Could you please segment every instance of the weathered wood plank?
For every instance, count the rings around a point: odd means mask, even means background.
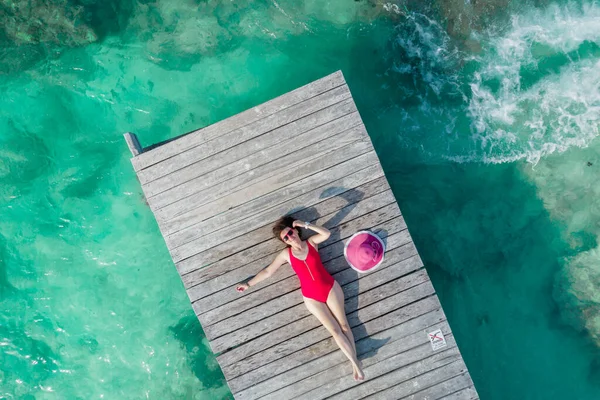
[[[192,229],[195,224],[201,222],[205,231],[218,227],[222,227],[227,223],[235,223],[265,209],[287,202],[293,197],[307,192],[319,186],[332,178],[337,179],[351,171],[354,171],[366,165],[372,165],[377,158],[374,152],[362,153],[364,148],[353,144],[346,147],[344,153],[353,158],[328,168],[322,164],[323,170],[286,186],[275,184],[278,188],[272,191],[272,184],[276,179],[266,181],[259,184],[224,197],[215,202],[199,207],[192,212],[181,215],[167,222],[162,231],[164,232],[170,230],[172,233],[185,228]],[[172,259],[177,262],[194,255],[189,253],[181,254],[178,249],[171,249]],[[253,196],[246,202],[241,204],[239,199],[245,196]],[[337,158],[337,154],[332,154],[329,159]]]
[[[466,368],[461,358],[458,348],[454,348],[438,353],[426,359],[413,364],[406,368],[397,370],[385,375],[380,379],[367,382],[363,385],[357,386],[353,390],[341,393],[331,399],[358,399],[383,400],[404,398],[423,389],[466,372]],[[451,358],[453,362],[447,363]],[[402,383],[394,385],[397,381]]]
[[[379,207],[388,204],[387,198],[393,195],[390,189],[381,184],[381,177],[357,188],[352,189],[333,197],[328,198],[314,205],[291,214],[294,218],[332,228],[337,224],[345,222],[362,214],[374,204]],[[242,267],[256,260],[246,258],[239,260],[239,265],[231,265],[236,262],[235,258],[228,263],[226,270],[217,271],[211,267],[193,271],[195,285],[191,285],[191,274],[184,275],[184,282],[188,290],[195,286],[199,286],[198,296],[190,297],[194,301],[246,278],[247,271],[240,271],[229,279],[224,275],[235,274],[236,267]],[[246,220],[240,236],[232,238],[211,248],[211,252],[223,252],[227,255],[231,255],[231,244],[238,250],[261,245],[267,241],[272,241],[277,252],[286,246],[272,235],[273,220],[266,224],[263,218],[252,217]],[[226,237],[232,228],[228,227],[220,232]],[[252,235],[249,239],[246,229],[252,229]],[[262,255],[273,257],[275,252]],[[206,281],[207,285],[197,285]]]
[[[460,376],[465,378],[463,379],[468,379],[470,383],[470,386],[457,392],[451,394],[440,398],[440,400],[475,400],[480,399],[476,391],[471,379],[470,374],[466,373]],[[415,400],[417,399],[415,396]]]
[[[321,218],[315,222],[319,225],[326,224],[332,233],[332,237],[323,245],[326,246],[339,239],[341,235],[348,233],[350,221],[358,220],[361,225],[359,229],[368,229],[376,225],[365,220],[365,215],[372,214],[374,219],[380,219],[384,217],[380,213],[389,213],[390,219],[395,215],[400,215],[399,211],[391,190],[374,196],[367,201],[360,202],[357,204],[351,204],[344,209],[339,211],[339,215],[330,215],[325,218]],[[208,236],[203,237],[194,241],[196,245],[193,249],[198,252],[209,251],[222,243],[233,239],[240,236],[250,236],[246,229],[261,223],[258,221],[254,222],[254,218],[248,218],[248,222],[244,221],[244,227],[240,229],[239,225],[228,225]],[[263,228],[269,231],[272,238],[272,225]],[[252,239],[246,239],[251,242],[260,238],[252,234]],[[395,209],[397,214],[392,214]],[[188,246],[188,244],[181,246],[183,247]],[[234,230],[237,226],[238,231]],[[388,209],[384,209],[387,205]]]
[[[211,347],[214,352],[221,352],[229,348],[249,341],[276,329],[310,315],[305,305],[301,303],[293,307],[270,315],[260,320],[252,322],[242,329],[229,327],[227,322],[232,322],[237,319],[223,321],[206,329],[211,329],[211,335],[216,338],[211,339]],[[374,303],[397,292],[416,286],[429,280],[426,272],[422,269],[406,276],[397,277],[395,268],[388,268],[380,274],[385,276],[384,272],[388,272],[387,276],[378,278],[388,282],[376,288],[372,286],[376,279],[369,280],[365,278],[360,280],[360,287],[356,285],[342,286],[345,293],[345,308],[347,313]],[[414,270],[421,262],[417,255],[403,263],[411,266],[404,268]],[[346,283],[337,281],[341,285]],[[357,280],[351,283],[358,283]]]
[[[286,170],[277,175],[270,177],[251,186],[218,198],[211,198],[206,202],[199,200],[199,205],[194,209],[165,220],[159,219],[161,227],[170,237],[175,233],[198,224],[215,216],[227,214],[228,209],[234,211],[241,208],[247,207],[246,204],[261,200],[269,195],[276,196],[286,189],[291,189],[301,184],[306,180],[317,180],[331,171],[346,167],[350,164],[356,168],[374,164],[376,159],[366,142],[358,139],[338,150],[327,153],[327,157],[311,160],[299,166],[294,165],[294,170],[298,170],[299,178],[293,175],[291,170]],[[204,224],[197,226],[203,231],[207,230]],[[279,202],[286,202],[284,198]],[[354,165],[360,162],[363,164]]]
[[[360,194],[354,193],[348,193],[351,203],[342,208],[335,209],[331,212],[317,219],[312,219],[308,212],[295,214],[295,218],[332,229],[336,229],[336,226],[383,207],[396,202],[390,189],[369,197],[367,201],[361,201]],[[246,261],[245,266],[242,270],[236,269],[215,277],[201,285],[194,286],[187,291],[192,302],[238,283],[249,275],[256,274],[270,262],[268,257],[259,262],[250,262]],[[279,242],[278,239],[272,238],[272,224],[258,228],[254,228],[252,222],[248,221],[243,228],[239,226],[227,227],[219,232],[219,237],[224,237],[229,241],[234,240],[231,236],[235,234],[247,241],[255,241],[259,243],[265,240],[271,240]],[[327,210],[327,207],[342,206],[346,203],[346,199],[333,198],[316,205],[310,211],[311,216],[323,214],[320,210]],[[255,229],[249,238],[248,229]],[[275,257],[274,253],[266,256]],[[329,241],[334,242],[335,236]]]
[[[218,324],[215,329],[211,329],[211,336],[216,337],[210,341],[214,352],[220,352],[226,348],[229,341],[234,345],[242,344],[251,339],[259,340],[250,346],[256,348],[260,343],[276,344],[275,337],[285,339],[286,333],[294,333],[296,329],[305,331],[321,325],[316,318],[306,318],[311,316],[302,303],[277,314],[279,320],[274,319],[272,314],[268,309],[262,319],[249,319],[240,323],[236,323],[236,327],[245,323],[245,329],[238,331],[228,328],[226,323]],[[357,298],[351,292],[345,303],[346,313],[350,314],[364,308],[404,291],[408,294],[410,289],[428,282],[427,274],[417,273],[402,277],[381,286],[372,288],[369,281],[365,281],[365,289],[361,291],[362,295]],[[405,269],[415,268],[420,263],[417,257],[407,260]],[[227,334],[232,334],[220,341],[219,334]],[[426,292],[427,288],[423,286],[420,292]],[[296,300],[301,299],[301,294],[297,293]],[[264,331],[260,332],[260,326],[264,327]],[[394,285],[399,285],[396,291]],[[278,321],[283,319],[286,323]],[[277,326],[269,326],[273,323]],[[236,318],[228,322],[233,322]]]
[[[292,306],[302,301],[299,293],[292,293],[299,288],[299,281],[290,266],[284,266],[275,273],[268,285],[253,289],[242,297],[239,293],[219,292],[212,296],[200,300],[192,304],[194,309],[197,313],[202,324],[206,328],[224,319],[243,312],[248,319],[257,318],[264,314],[262,304],[277,298],[276,305],[267,305],[263,307],[274,307],[271,311],[280,310]],[[348,268],[348,264],[343,256],[344,243],[340,241],[321,249],[320,256],[330,274],[335,274]],[[390,245],[390,250],[408,243],[410,240],[403,219],[399,217],[382,224],[391,236],[385,236],[381,235],[382,239],[387,240]],[[407,252],[411,252],[411,248],[401,249],[401,256]],[[284,275],[288,278],[281,279]]]
[[[266,315],[267,311],[276,312],[291,307],[302,302],[301,294],[294,292],[300,287],[296,275],[292,275],[287,278],[259,290],[253,292],[243,298],[236,292],[231,297],[227,294],[221,297],[222,303],[210,310],[205,311],[199,307],[204,303],[200,301],[193,304],[194,309],[199,315],[200,320],[207,328],[212,325],[243,312],[251,315],[247,316],[247,320],[258,320]],[[389,259],[385,260],[382,266],[387,266],[395,262],[403,261],[416,255],[416,250],[412,244],[406,240],[405,230],[392,235],[388,239],[393,247],[390,252]],[[344,256],[340,255],[327,261],[325,265],[328,270],[339,282],[345,282],[349,283],[357,279],[356,275],[348,266]],[[229,302],[224,300],[231,298]]]
[[[340,364],[344,364],[348,362],[344,354],[339,349],[331,337],[291,354],[284,358],[253,370],[228,382],[230,388],[237,399],[251,399],[269,395],[267,398],[278,399],[286,399],[304,393],[321,385],[321,380],[332,381],[346,375],[345,368],[340,368]],[[450,331],[442,313],[435,310],[406,321],[399,320],[397,325],[378,332],[373,326],[380,324],[385,316],[365,323],[366,330],[354,328],[357,353],[365,368],[389,356],[388,351],[392,349],[400,353],[429,342],[424,332],[440,328],[444,332]],[[343,390],[349,386],[343,386],[333,389],[333,393]],[[320,373],[324,374],[324,378],[312,379]],[[374,333],[367,337],[366,329]],[[349,385],[344,380],[342,384]]]
[[[331,335],[322,327],[304,333],[264,350],[241,361],[234,367],[227,369],[227,379],[229,380],[248,373],[268,364],[278,360],[284,360],[292,354],[300,350],[311,347],[313,345],[331,337]],[[445,319],[441,311],[439,301],[436,296],[431,296],[398,309],[386,315],[374,318],[372,325],[367,321],[356,326],[352,327],[355,340],[372,335],[399,324],[436,310]]]
[[[149,182],[144,182],[144,192],[148,198],[158,197],[154,200],[155,208],[161,208],[159,196],[184,197],[193,193],[186,188],[193,188],[195,183],[203,179],[210,181],[224,180],[232,176],[237,172],[251,170],[277,157],[282,157],[310,144],[318,142],[343,131],[362,124],[355,106],[350,98],[286,125],[207,157],[181,169],[175,171],[165,176]]]
[[[362,384],[351,379],[352,369],[348,361],[314,375],[313,379],[306,379],[293,385],[297,392],[287,398],[310,399],[318,400],[346,394],[353,398],[350,394],[355,391],[359,391],[358,398],[362,389],[357,388],[368,382],[380,380],[385,381],[385,375],[391,371],[409,368],[412,364],[436,355],[432,352],[426,332],[422,330],[413,334],[409,339],[413,339],[407,344],[396,341],[383,345],[375,354],[367,355],[362,361],[366,379]],[[444,350],[449,350],[456,347],[447,322],[437,325],[446,333],[448,346]],[[290,393],[289,388],[283,388],[280,392]],[[269,399],[275,399],[274,393],[265,397]],[[370,384],[373,388],[378,386]]]
[[[373,202],[365,202],[360,206],[349,212],[347,218],[343,218],[342,222],[335,225],[327,224],[331,234],[330,238],[321,244],[318,248],[322,251],[327,251],[328,246],[350,237],[356,231],[362,229],[371,229],[396,218],[400,217],[396,202],[388,202],[388,196],[376,195]],[[205,297],[211,294],[218,295],[217,292],[229,286],[239,282],[238,277],[244,274],[249,275],[252,271],[257,272],[257,268],[264,267],[270,264],[275,255],[268,255],[253,262],[247,263],[243,270],[220,276],[213,281],[206,283],[200,293]],[[324,219],[329,217],[323,217],[316,222],[325,222]],[[291,276],[294,272],[290,270],[287,276]],[[269,280],[264,283],[269,284],[272,280]],[[403,222],[400,222],[400,227],[402,228]],[[396,225],[390,225],[391,229]],[[309,236],[304,232],[305,237]],[[278,241],[274,237],[272,240]],[[356,213],[351,212],[356,210]]]
[[[227,333],[233,331],[235,327],[242,327],[261,320],[274,314],[298,305],[303,305],[301,294],[299,290],[299,283],[296,276],[292,275],[288,278],[253,293],[249,299],[250,305],[246,304],[238,292],[233,306],[226,302],[215,308],[200,315],[201,320],[205,326],[205,332],[208,331],[211,339]],[[355,271],[348,267],[342,255],[326,262],[325,266],[340,285],[347,285],[348,296],[357,293],[356,286],[360,284],[362,289],[371,286],[375,287],[379,283],[385,283],[385,278],[397,277],[407,274],[421,267],[421,261],[412,242],[390,250],[389,256],[381,266],[381,271],[376,271],[369,275],[359,276]],[[392,271],[383,271],[388,268],[394,266]],[[234,316],[244,313],[243,318]],[[225,315],[217,315],[221,312]]]
[[[138,138],[136,137],[138,136],[133,133],[128,132],[124,134],[125,139],[129,149],[133,156],[135,157],[139,155],[143,152],[143,149],[139,142]]]
[[[280,210],[290,210],[297,202],[296,198],[312,191],[316,188],[322,187],[321,197],[332,196],[333,189],[327,185],[336,180],[347,177],[349,181],[367,176],[373,179],[384,175],[381,166],[376,162],[377,158],[374,152],[368,152],[307,177],[274,191],[236,207],[231,208],[220,214],[213,216],[206,220],[202,221],[202,227],[204,231],[214,230],[223,226],[223,221],[241,221],[263,211],[271,212],[274,219],[282,214]],[[358,177],[352,177],[354,173]]]
[[[419,386],[419,376],[430,371],[443,369],[461,359],[453,337],[449,335],[447,339],[448,345],[443,351],[432,352],[431,347],[426,344],[414,349],[407,354],[401,353],[385,359],[365,369],[365,374],[371,377],[360,385],[352,385],[350,389],[339,392],[328,398],[335,399],[359,399],[367,397],[375,398],[401,398],[409,394],[403,392],[400,387],[397,391],[387,390],[399,383],[410,384],[409,386]],[[305,394],[296,398],[301,399],[315,398]],[[416,392],[424,387],[411,391]]]
[[[236,292],[230,294],[228,290],[221,294],[217,300],[211,296],[201,299],[193,303],[194,308],[200,316],[201,320],[207,327],[241,312],[250,312],[254,308],[257,316],[263,315],[262,307],[271,307],[266,304],[276,298],[280,304],[271,310],[274,311],[288,308],[301,301],[296,294],[290,294],[300,287],[299,282],[293,271],[287,269],[282,273],[276,273],[277,280],[280,276],[286,276],[286,278],[274,281],[260,288],[256,288],[250,293],[242,295]],[[383,269],[417,255],[417,251],[413,244],[397,234],[392,234],[388,239],[390,247],[381,268]],[[344,256],[340,254],[324,262],[325,268],[335,277],[338,282],[350,283],[358,278],[355,272],[349,268]],[[375,277],[379,277],[379,273],[375,271]]]
[[[139,171],[157,163],[170,158],[186,150],[194,147],[207,141],[276,113],[280,111],[324,93],[346,83],[340,70],[330,75],[275,98],[267,102],[238,114],[188,134],[174,141],[165,144],[139,156],[133,164],[135,170]]]
[[[347,156],[337,157],[331,153],[337,150],[348,151],[354,155],[361,155],[368,147],[360,140],[363,136],[364,127],[356,127],[338,134],[327,140],[321,141],[310,146],[300,149],[286,157],[280,157],[255,169],[241,173],[229,179],[213,185],[199,191],[193,195],[174,202],[155,212],[166,219],[174,218],[179,215],[191,212],[204,205],[216,201],[220,204],[234,193],[241,196],[228,206],[233,207],[246,199],[253,199],[252,193],[256,193],[255,197],[286,185],[289,180],[299,180],[320,170],[314,168],[315,164],[321,164],[317,161],[325,157],[332,159],[325,164],[325,168],[347,160]],[[176,248],[192,240],[206,235],[210,232],[204,230],[202,224],[196,224],[193,229],[184,229],[165,238],[169,247]],[[195,235],[191,233],[199,232]]]
[[[266,186],[275,182],[283,186],[287,179],[299,180],[318,171],[311,169],[312,163],[316,163],[321,158],[331,156],[332,151],[356,151],[356,155],[361,154],[361,150],[355,148],[359,147],[366,148],[359,140],[363,137],[364,127],[355,127],[340,133],[328,139],[303,148],[285,157],[276,158],[265,164],[251,170],[241,172],[237,175],[219,182],[206,182],[206,187],[198,190],[190,196],[178,200],[168,199],[172,202],[155,213],[166,221],[186,213],[191,212],[197,208],[209,203],[217,201],[221,202],[228,194],[248,188],[246,194],[257,187],[257,193],[268,193],[270,188]],[[184,234],[178,233],[168,236],[168,244],[172,247],[176,247],[190,239]],[[195,229],[200,229],[203,236],[211,232],[202,231],[202,225],[198,225]],[[298,171],[298,176],[291,176],[294,171]],[[340,156],[341,162],[347,160]],[[264,192],[259,191],[264,186]],[[272,187],[273,191],[279,187]]]
[[[435,371],[439,374],[444,374],[444,378],[452,377],[460,370],[456,364],[460,359],[460,355],[451,336],[448,348],[443,351],[435,353],[430,353],[424,358],[427,351],[426,346],[411,354],[411,364],[404,366],[403,362],[404,354],[395,356],[387,359],[370,367],[370,371],[364,373],[378,376],[377,378],[368,380],[362,385],[357,385],[352,388],[329,397],[336,400],[347,399],[357,400],[362,398],[383,399],[398,399],[413,391],[415,386],[419,386],[420,375],[430,371]],[[397,382],[403,382],[403,384],[396,385]],[[403,365],[397,369],[398,364]]]
[[[271,234],[265,235],[263,231],[264,242],[250,246],[244,238],[232,240],[216,247],[207,252],[202,252],[175,264],[186,287],[190,287],[206,280],[211,279],[256,259],[283,249],[283,244],[275,240],[267,241]],[[321,202],[338,196],[343,197],[351,190],[365,184],[377,183],[384,179],[382,169],[377,166],[372,166],[327,183],[323,186],[318,186],[281,204],[247,216],[244,220],[256,227],[260,221],[267,221],[269,227],[279,217],[291,211],[305,211],[310,212],[310,208]],[[381,187],[390,187],[386,184]],[[211,268],[203,268],[209,265]]]
[[[325,328],[311,315],[267,334],[257,339],[239,346],[217,357],[227,379],[238,376],[246,372],[246,368],[255,361],[253,355],[262,353],[262,365],[280,358],[285,355],[279,352],[274,354],[272,349],[277,349],[279,343],[289,348],[294,342],[302,348],[310,345],[323,339],[329,335]],[[378,302],[357,310],[347,315],[348,322],[351,328],[370,320],[432,295],[434,291],[430,282],[426,282]],[[311,335],[301,335],[312,331],[316,332]],[[303,341],[298,343],[298,339]]]
[[[309,101],[301,103],[284,110],[278,114],[272,115],[248,125],[239,128],[226,134],[221,135],[200,145],[187,150],[173,156],[166,162],[161,162],[139,172],[140,179],[149,182],[171,173],[212,155],[227,149],[238,143],[244,142],[278,127],[284,126],[298,119],[334,104],[350,98],[350,94],[347,86],[341,86],[313,98]]]
[[[409,400],[421,400],[425,399],[430,400],[440,399],[453,400],[463,399],[467,400],[476,399],[477,397],[475,392],[472,388],[472,382],[469,373],[464,373],[430,387],[419,392],[413,394],[405,398]],[[453,393],[451,395],[447,396],[449,393]],[[471,387],[469,391],[469,386]]]

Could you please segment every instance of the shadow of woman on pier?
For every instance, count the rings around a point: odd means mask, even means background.
[[[377,354],[378,350],[389,341],[390,337],[379,339],[371,337],[358,315],[360,284],[358,273],[350,267],[344,257],[344,242],[341,236],[342,230],[345,224],[357,217],[350,214],[364,197],[364,192],[356,189],[345,190],[339,187],[329,187],[321,193],[320,198],[330,198],[332,193],[340,193],[334,196],[348,203],[324,221],[328,214],[322,216],[315,207],[309,207],[298,211],[292,210],[287,214],[297,219],[312,222],[330,229],[331,235],[327,241],[321,244],[319,250],[322,256],[326,257],[324,264],[329,273],[337,280],[344,292],[346,314],[355,339],[358,359],[365,359]],[[372,232],[376,234],[387,244],[387,230],[377,229]],[[302,231],[303,240],[309,238],[314,233]],[[346,239],[354,233],[344,232]],[[367,227],[356,230],[371,230]]]

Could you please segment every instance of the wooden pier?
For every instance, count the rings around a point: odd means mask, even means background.
[[[420,259],[341,71],[326,77],[222,121],[144,150],[133,133],[124,134],[134,157],[130,159],[194,308],[235,399],[478,399],[477,394],[432,285]],[[271,226],[281,215],[288,214],[329,228],[333,235],[318,248],[325,266],[344,289],[346,310],[367,379],[359,384],[352,379],[352,368],[329,334],[304,306],[297,278],[289,265],[282,266],[275,275],[242,294],[235,291],[235,285],[265,268],[284,244],[272,237]],[[348,266],[343,255],[344,241],[357,231],[368,229],[376,233],[387,243],[384,263],[372,273],[358,274]],[[440,328],[447,345],[434,351],[429,334]]]

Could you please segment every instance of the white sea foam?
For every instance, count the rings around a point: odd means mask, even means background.
[[[600,45],[600,7],[595,3],[580,7],[551,7],[547,10],[513,18],[510,30],[502,36],[489,40],[482,56],[478,58],[480,67],[470,84],[472,95],[468,109],[472,122],[472,131],[483,152],[482,157],[483,161],[492,163],[507,162],[523,159],[535,163],[544,155],[563,151],[574,146],[584,147],[599,134],[600,116],[600,61],[591,57],[581,57],[577,50],[587,41]],[[539,61],[548,57],[564,58],[558,74],[550,70],[545,72],[539,68]],[[524,70],[531,70],[538,80],[529,87],[524,87],[529,83],[522,76]]]
[[[579,253],[565,259],[564,268],[555,276],[554,297],[563,321],[589,335],[600,347],[600,298],[599,294],[600,236],[600,185],[595,166],[600,158],[600,66],[597,47],[586,56],[577,50],[588,41],[600,46],[600,8],[596,3],[576,9],[555,7],[546,13],[538,13],[526,20],[514,18],[512,31],[494,43],[499,59],[497,68],[488,60],[472,85],[474,98],[469,107],[475,122],[474,128],[490,162],[500,162],[525,159],[536,164],[522,169],[537,188],[537,192],[551,218],[559,222],[565,242]],[[536,68],[538,60],[562,54],[562,66],[558,72],[549,73],[526,89],[520,78],[523,68]],[[495,94],[485,84],[486,80],[504,78]]]
[[[465,115],[463,104],[468,100],[461,87],[461,79],[458,72],[461,58],[465,56],[453,44],[445,29],[436,21],[423,14],[412,12],[405,15],[405,19],[397,28],[397,35],[393,43],[392,64],[387,73],[398,82],[395,90],[401,104],[394,119],[400,121],[398,140],[402,146],[417,148],[421,154],[432,159],[465,153],[464,137],[461,141],[457,132],[462,130],[456,126],[464,126]]]

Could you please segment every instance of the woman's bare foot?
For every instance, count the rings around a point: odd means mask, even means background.
[[[363,381],[365,376],[364,377],[364,373],[362,370],[362,363],[359,362],[358,367],[353,365],[353,377],[355,381]]]

